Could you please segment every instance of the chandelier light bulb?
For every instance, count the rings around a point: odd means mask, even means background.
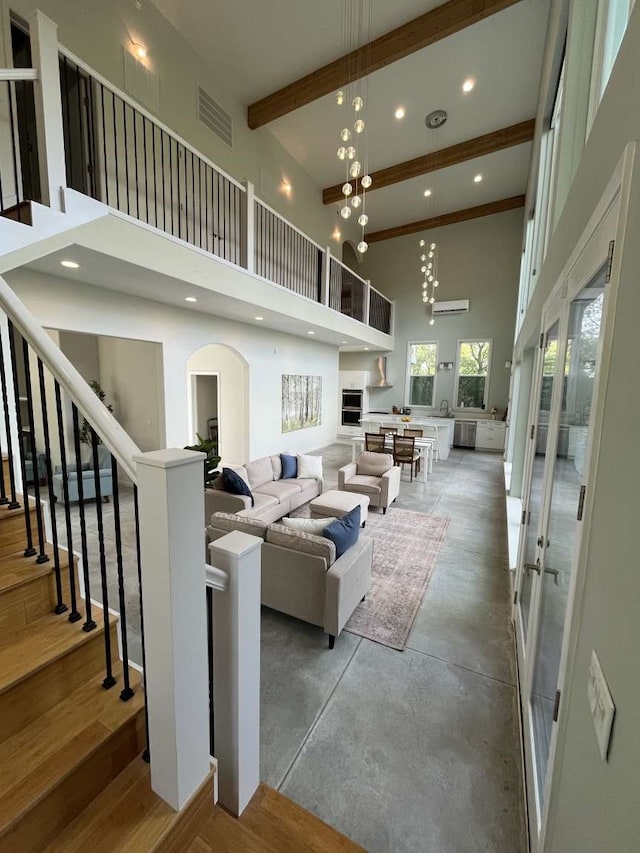
[[[356,195],[352,197],[351,201],[351,205],[356,209],[360,207],[362,203],[362,198],[358,195]]]
[[[421,265],[420,271],[423,273],[427,272],[427,267],[423,265],[422,267]]]
[[[347,128],[343,128],[340,133],[340,138],[345,142],[349,141],[351,137],[351,131]]]
[[[434,280],[434,276],[431,274],[427,276],[429,282],[433,282]]]
[[[433,283],[434,288],[439,286],[439,281],[437,280],[436,279]]]
[[[365,213],[362,213],[358,218],[358,224],[363,227],[364,227],[368,224],[369,218]]]
[[[349,196],[352,192],[352,188],[351,184],[347,182],[342,187],[342,192],[345,196]]]
[[[429,320],[429,325],[434,325],[435,321],[433,317]]]
[[[337,150],[337,156],[340,160],[344,160],[346,156],[346,149],[344,146],[340,146]]]
[[[340,213],[341,217],[344,219],[348,219],[351,215],[351,208],[347,205],[346,205],[341,208]]]
[[[372,177],[367,174],[362,177],[361,182],[362,186],[366,189],[368,189],[372,184]]]
[[[353,160],[356,155],[356,151],[355,147],[351,146],[349,146],[346,150],[346,155],[347,159],[352,160]]]
[[[365,124],[364,120],[360,119],[357,119],[354,124],[354,128],[355,132],[359,134],[363,132],[365,128]]]
[[[426,261],[426,256],[424,253],[420,255],[420,260],[422,261]]]
[[[426,246],[425,245],[425,240],[423,239],[422,238],[419,242],[419,246],[422,247]]]
[[[352,102],[352,106],[355,111],[358,112],[362,110],[364,105],[364,101],[360,96],[356,96]]]
[[[338,106],[340,106],[344,104],[345,100],[345,95],[344,91],[340,90],[336,93],[335,98],[336,102]]]
[[[358,244],[357,248],[358,252],[362,254],[366,252],[368,248],[368,246],[367,242],[363,240]]]
[[[360,175],[362,168],[360,161],[354,160],[351,165],[349,171],[352,177],[356,178]]]
[[[427,303],[428,302],[428,298],[426,294],[427,293],[424,293],[422,299],[423,303]]]
[[[426,290],[428,285],[426,281],[424,281],[423,280],[422,285],[423,290]]]
[[[428,254],[429,259],[432,259],[434,256],[434,252],[432,249]]]
[[[432,250],[435,250],[436,248],[436,243],[434,242],[432,243],[431,243],[429,248]]]
[[[432,304],[436,303],[435,302],[435,297],[433,296],[432,295],[429,299],[429,303]]]

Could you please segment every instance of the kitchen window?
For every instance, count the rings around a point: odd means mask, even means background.
[[[485,409],[487,402],[489,367],[490,368],[492,340],[463,340],[458,342],[458,347],[456,373],[456,408],[467,408],[479,410]]]
[[[407,370],[408,382],[407,405],[433,407],[435,391],[435,379],[437,359],[437,342],[413,342],[408,344],[408,366]]]

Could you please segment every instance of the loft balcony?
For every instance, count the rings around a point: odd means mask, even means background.
[[[314,332],[316,339],[339,346],[365,345],[378,350],[393,349],[393,305],[391,301],[256,196],[250,183],[241,184],[57,43],[51,48],[56,28],[45,24],[30,68],[10,69],[0,73],[0,185],[0,270],[24,267],[61,276],[72,275],[59,265],[65,251],[81,259],[83,281],[182,306],[187,296],[196,298],[193,308],[248,323],[262,316],[261,325],[301,336]],[[49,86],[33,86],[36,80],[46,78]]]

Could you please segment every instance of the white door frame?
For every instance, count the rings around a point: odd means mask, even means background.
[[[557,370],[563,371],[570,306],[575,297],[594,277],[608,259],[611,240],[615,240],[616,249],[608,273],[608,285],[605,294],[598,352],[598,370],[593,390],[592,419],[589,430],[585,457],[584,484],[590,486],[596,468],[604,410],[604,394],[612,341],[612,327],[621,259],[623,253],[629,201],[636,162],[636,143],[629,143],[587,225],[581,235],[543,309],[542,323],[548,322],[553,305],[559,297],[564,301],[561,328],[561,346],[557,361]],[[588,546],[594,488],[587,488],[579,534],[573,557],[564,626],[558,681],[558,688],[561,694],[558,719],[552,729],[544,788],[543,808],[540,812],[530,726],[528,702],[535,664],[535,654],[518,654],[518,664],[523,658],[525,670],[520,672],[521,691],[519,699],[523,715],[531,853],[543,853],[547,828],[555,804],[552,796],[559,774],[557,758],[563,747],[567,715],[562,713],[567,704],[565,689],[567,671],[572,669],[576,651],[580,605],[584,594],[586,553]],[[551,495],[549,476],[552,469],[550,460],[555,457],[560,411],[558,404],[563,382],[554,382],[551,422],[549,428],[552,437],[545,462],[543,507],[540,529],[547,530]],[[534,583],[530,611],[530,628],[526,648],[536,650],[541,584],[538,577]],[[545,545],[542,549],[540,578],[544,576]],[[537,399],[538,384],[531,394]],[[521,579],[521,561],[519,552],[519,565]]]

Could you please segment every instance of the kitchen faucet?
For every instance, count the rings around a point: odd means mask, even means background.
[[[444,407],[444,416],[447,417],[449,413],[449,402],[447,399],[443,399],[440,404],[440,411],[442,414],[443,410],[443,405]]]

